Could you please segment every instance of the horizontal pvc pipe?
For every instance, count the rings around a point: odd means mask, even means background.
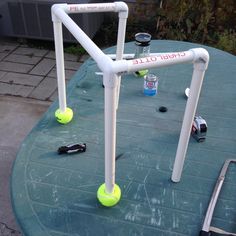
[[[138,58],[131,60],[126,60],[114,61],[113,63],[111,72],[114,73],[119,73],[132,72],[145,69],[156,68],[164,67],[172,65],[188,63],[201,62],[203,62],[206,70],[208,65],[209,59],[209,55],[207,51],[205,49],[201,48],[194,48],[196,49],[191,49],[187,51],[178,52],[164,53],[153,54],[150,56],[142,58]],[[133,54],[125,54],[129,56]]]
[[[158,68],[167,66],[172,65],[186,63],[191,63],[195,60],[194,54],[192,50],[187,51],[172,53],[168,53],[160,54],[142,58],[139,58],[131,60],[127,60],[113,61],[112,63],[111,73],[125,73],[134,72],[140,70],[154,68]]]
[[[112,12],[116,10],[116,6],[115,3],[96,3],[94,4],[67,4],[67,5],[64,9],[66,13],[70,14],[73,13],[87,13],[104,12]]]
[[[128,14],[128,9],[127,5],[123,2],[115,2],[111,3],[99,3],[81,4],[63,4],[63,7],[62,4],[55,4],[62,8],[65,12],[69,14],[82,13],[90,13],[109,12],[127,12]]]
[[[139,63],[140,65],[133,65],[134,63],[137,64],[135,59],[134,58],[134,53],[127,54],[123,54],[123,60],[119,62],[115,62],[114,70],[113,70],[115,73],[130,72],[136,71],[136,69],[131,69],[135,66],[141,66],[142,69],[148,69],[151,67],[150,66],[155,68],[184,63],[188,63],[192,62],[193,63],[198,60],[203,58],[207,69],[208,62],[209,60],[209,56],[206,50],[201,48],[197,48],[195,49],[191,49],[185,52],[179,52],[157,53],[150,53],[150,56],[146,58],[139,58]],[[116,54],[106,54],[106,56],[107,56],[113,60],[116,60]],[[184,58],[178,58],[177,55],[181,53],[189,54],[188,57],[184,56]],[[100,75],[104,74],[103,73],[103,72],[95,72],[95,74]],[[201,51],[202,49],[203,51],[204,52],[200,54],[195,52]],[[206,54],[207,56],[204,55]],[[174,57],[176,58],[171,58]]]
[[[194,56],[193,52],[190,50],[188,51],[178,52],[172,53],[168,53],[157,55],[147,57],[143,58],[138,58],[131,60],[127,61],[128,63],[128,72],[138,71],[139,70],[152,68],[157,67],[155,68],[163,67],[171,65],[187,63],[193,62]]]
[[[136,58],[134,58],[135,54],[133,53],[124,53],[123,55],[123,59],[129,60],[134,59]],[[167,52],[163,53],[150,53],[149,56],[156,56],[165,55],[167,54]],[[116,59],[116,54],[106,54],[107,56],[114,60]],[[174,52],[168,52],[168,53],[169,54],[176,53]]]

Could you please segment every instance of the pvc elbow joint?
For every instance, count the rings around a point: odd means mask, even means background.
[[[67,5],[69,4],[53,4],[51,8],[51,14],[53,23],[54,22],[61,22],[61,21],[56,15],[56,11],[57,13],[58,9],[62,9],[64,12],[67,8]]]
[[[114,2],[116,7],[115,7],[117,12],[119,12],[119,17],[122,18],[128,18],[128,5],[124,2]]]
[[[204,63],[204,68],[202,69],[206,70],[208,66],[210,56],[209,58],[209,54],[207,50],[203,48],[195,48],[190,50],[191,51],[192,51],[194,55],[193,63],[194,61],[194,63],[198,63],[200,62]]]

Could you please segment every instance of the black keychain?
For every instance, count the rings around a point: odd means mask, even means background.
[[[82,143],[84,144],[72,144],[64,146],[59,147],[58,150],[58,154],[66,154],[77,153],[81,153],[86,151],[86,143]]]

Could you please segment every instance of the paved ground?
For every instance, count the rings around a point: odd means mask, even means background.
[[[0,126],[1,133],[0,140],[0,228],[0,236],[15,235],[20,235],[20,231],[15,220],[11,207],[9,185],[12,165],[14,161],[21,143],[26,136],[37,122],[41,116],[47,109],[50,104],[57,98],[57,83],[56,78],[55,55],[54,51],[45,49],[31,48],[25,44],[22,44],[15,41],[2,39],[0,42]],[[78,61],[77,55],[65,54],[65,71],[67,81],[72,77],[86,58],[86,55]]]

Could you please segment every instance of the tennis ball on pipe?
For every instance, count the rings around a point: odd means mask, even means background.
[[[114,188],[113,193],[107,193],[105,187],[105,183],[99,187],[99,188],[97,192],[97,197],[99,201],[102,205],[107,207],[111,207],[115,205],[120,201],[121,195],[121,191],[118,185],[115,184]]]
[[[56,118],[58,122],[62,124],[66,124],[70,122],[71,121],[73,117],[73,113],[72,109],[71,109],[67,107],[65,112],[63,112],[59,109],[56,110],[55,115]]]

